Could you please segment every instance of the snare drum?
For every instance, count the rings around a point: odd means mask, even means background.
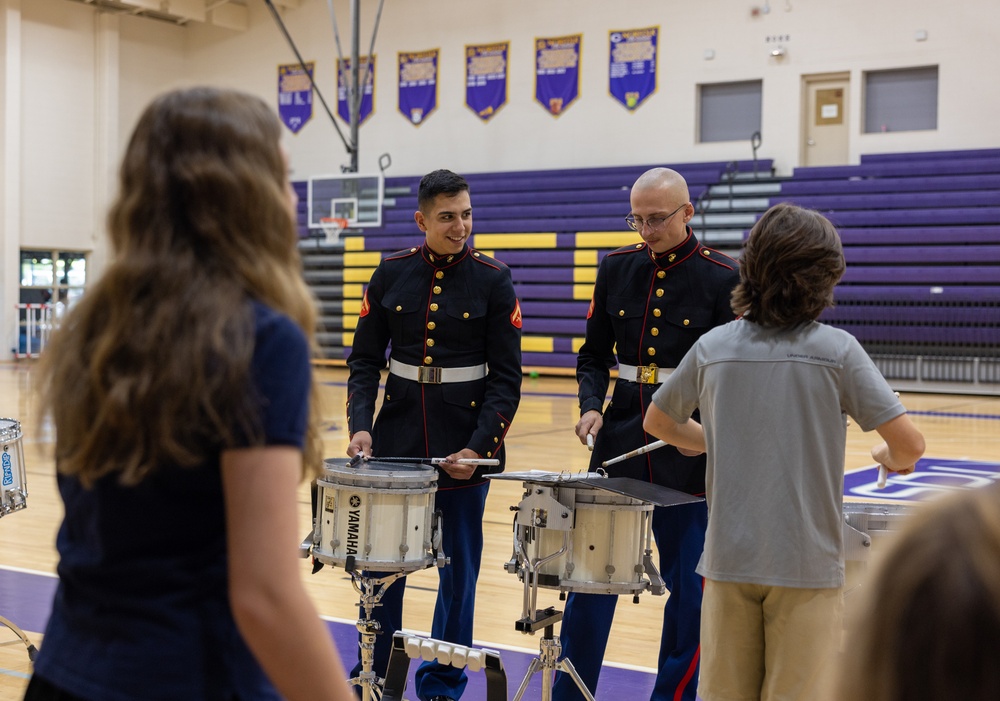
[[[845,571],[844,596],[849,597],[861,585],[868,569],[868,563],[885,552],[894,532],[898,531],[908,516],[913,513],[913,505],[870,502],[844,502],[843,507],[844,523],[843,528]]]
[[[645,578],[644,555],[651,531],[652,504],[630,497],[599,490],[575,489],[574,526],[570,531],[545,528],[536,529],[539,556],[556,552],[566,543],[566,554],[538,566],[538,586],[566,591],[623,595],[640,593],[648,588],[650,582]]]
[[[0,454],[0,517],[26,507],[27,492],[26,487],[26,477],[21,439],[22,435],[19,422],[9,418],[0,418],[0,445],[2,445],[2,454]]]
[[[318,561],[355,570],[369,570],[383,572],[409,572],[429,567],[434,564],[433,546],[434,536],[432,522],[437,473],[432,467],[418,464],[378,463],[377,458],[352,467],[346,459],[325,460],[323,475],[317,480],[318,496],[312,553]]]

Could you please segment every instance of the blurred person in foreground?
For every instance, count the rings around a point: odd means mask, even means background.
[[[837,694],[829,698],[876,701],[992,701],[1000,698],[1000,667],[995,663],[1000,652],[1000,483],[944,497],[937,503],[920,506],[893,541],[863,589],[863,603],[857,618],[851,616]]]
[[[54,418],[57,479],[66,514],[57,536],[59,582],[44,640],[25,699],[108,701],[351,700],[339,657],[299,578],[297,486],[321,464],[317,409],[310,361],[316,315],[313,299],[302,278],[294,218],[295,202],[277,118],[261,99],[228,90],[197,88],[166,93],[146,108],[130,140],[120,171],[120,191],[107,217],[113,257],[104,274],[67,315],[41,360],[43,410]]]

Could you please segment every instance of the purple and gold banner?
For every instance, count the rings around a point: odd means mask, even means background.
[[[313,76],[314,62],[305,63],[308,73],[303,69],[301,64],[278,65],[278,112],[281,120],[295,135],[311,119],[313,110],[313,92],[310,76]]]
[[[365,82],[361,90],[361,98],[359,116],[359,127],[374,112],[374,97],[375,69],[377,65],[376,56],[371,57],[371,69],[368,70],[368,56],[359,56],[359,81]],[[350,125],[350,107],[348,103],[348,88],[351,83],[351,73],[350,58],[337,60],[338,88],[338,115]]]
[[[398,52],[398,99],[399,111],[413,124],[418,126],[437,108],[437,91],[439,56],[439,49],[418,52]]]
[[[555,38],[536,38],[536,80],[535,99],[554,116],[559,116],[579,97],[580,75],[579,67],[582,44],[582,34]]]
[[[609,93],[630,111],[635,110],[646,98],[655,93],[657,85],[656,74],[658,27],[610,32],[609,63]]]
[[[466,105],[484,121],[488,121],[507,103],[509,41],[483,45],[466,45]]]

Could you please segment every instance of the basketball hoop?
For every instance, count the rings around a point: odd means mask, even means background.
[[[320,225],[325,235],[325,240],[326,244],[331,245],[335,244],[339,241],[339,237],[348,224],[348,220],[337,217],[322,217],[320,220]]]

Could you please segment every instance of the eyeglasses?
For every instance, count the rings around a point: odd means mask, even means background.
[[[651,217],[644,220],[631,214],[625,217],[625,221],[631,230],[642,232],[644,226],[648,226],[651,231],[656,232],[662,229],[673,216],[682,209],[689,203],[684,203],[667,215]]]

